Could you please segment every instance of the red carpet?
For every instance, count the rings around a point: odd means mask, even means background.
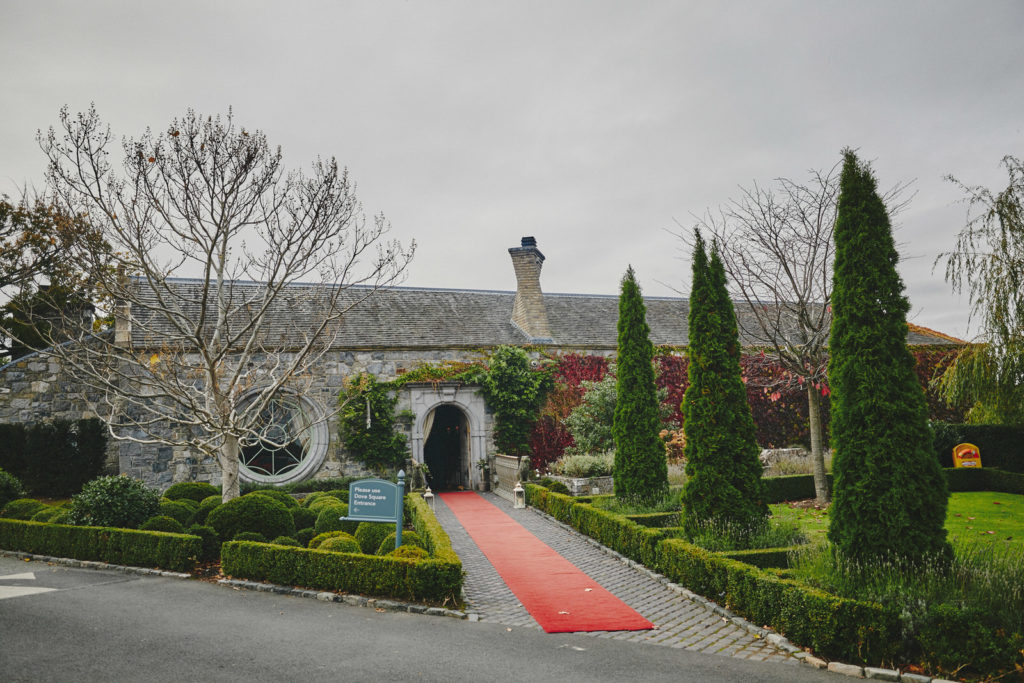
[[[474,492],[454,492],[439,494],[515,595],[546,632],[646,630],[653,628],[653,624],[598,584],[501,510]]]

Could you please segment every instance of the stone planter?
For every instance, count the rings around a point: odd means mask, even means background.
[[[576,496],[583,496],[614,493],[613,476],[585,477],[570,477],[555,475],[546,475],[551,479],[563,483],[569,490],[571,495]]]

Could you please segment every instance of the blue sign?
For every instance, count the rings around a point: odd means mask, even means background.
[[[396,524],[396,548],[401,545],[403,524],[405,475],[404,471],[399,471],[397,484],[377,478],[366,479],[352,482],[349,488],[349,514],[340,520],[355,521],[387,522]]]

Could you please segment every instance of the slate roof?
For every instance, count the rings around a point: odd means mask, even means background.
[[[515,293],[507,291],[467,290],[396,287],[381,289],[369,296],[368,288],[352,286],[342,294],[346,304],[352,306],[343,319],[335,344],[336,348],[355,349],[399,348],[404,349],[472,348],[535,343],[511,321]],[[614,349],[617,341],[618,297],[612,295],[544,294],[554,347]],[[316,320],[316,297],[323,292],[313,285],[297,285],[287,288],[270,313],[267,340],[296,346]],[[646,297],[647,317],[654,345],[685,346],[688,340],[688,300],[680,298]],[[158,315],[147,322],[145,311],[134,310],[133,341],[137,347],[150,345],[175,337],[173,327]],[[201,282],[195,279],[168,280],[169,292],[185,318],[195,319],[200,308]],[[959,340],[913,325],[907,341],[911,344],[956,344]],[[240,282],[232,284],[232,301],[257,300],[263,286],[255,283]],[[246,315],[238,314],[233,325],[243,325]],[[744,338],[744,345],[754,345],[754,339]],[[737,315],[744,316],[743,306],[737,306]],[[152,291],[142,298],[153,300]]]

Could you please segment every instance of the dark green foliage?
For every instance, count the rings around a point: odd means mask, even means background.
[[[214,528],[209,526],[197,524],[193,524],[188,528],[187,534],[200,537],[202,550],[198,560],[205,562],[213,562],[219,559],[220,553],[221,541]]]
[[[312,526],[298,530],[295,535],[296,540],[304,547],[308,547],[310,542],[316,535],[315,529]]]
[[[296,529],[301,529],[309,527],[314,527],[318,516],[318,512],[307,508],[295,507],[290,510]]]
[[[159,515],[171,517],[177,521],[184,527],[191,524],[196,511],[189,506],[180,502],[171,500],[161,500],[159,507]]]
[[[929,606],[916,635],[914,656],[925,663],[930,672],[954,676],[961,680],[961,676],[973,673],[986,675],[986,680],[1000,680],[999,676],[987,677],[995,672],[1016,672],[1020,674],[1024,665],[1024,632],[1007,633],[990,613],[973,606],[960,606],[939,603]]]
[[[45,506],[33,515],[30,519],[30,521],[41,522],[51,522],[60,515],[68,513],[66,509],[54,506]]]
[[[538,483],[546,488],[550,491],[566,495],[570,495],[570,491],[564,483],[546,477],[541,479]]]
[[[316,590],[336,590],[458,607],[463,578],[461,561],[451,548],[450,541],[422,498],[415,494],[406,498],[410,521],[431,551],[432,557],[426,559],[319,552],[315,550],[249,543],[229,543],[225,545],[222,560],[223,571],[229,575],[252,580],[263,580],[284,585],[297,585]]]
[[[187,498],[181,498],[173,501],[183,506],[188,508],[193,514],[198,511],[200,503],[195,500]]]
[[[122,475],[116,476],[100,477],[84,485],[81,492],[73,497],[70,514],[71,524],[83,526],[104,526],[134,529],[159,512],[160,496],[155,490],[149,488],[141,481]]]
[[[252,531],[242,531],[235,535],[232,540],[239,541],[246,541],[263,543],[267,541],[266,537],[262,534]]]
[[[762,478],[766,503],[771,504],[783,502],[810,499],[816,497],[813,475],[789,475],[777,477]],[[827,479],[831,488],[833,480],[832,474],[828,474]]]
[[[193,521],[194,524],[205,524],[211,511],[222,505],[222,498],[221,494],[215,494],[203,499],[200,503],[198,509],[194,512]]]
[[[407,545],[403,543],[403,545],[388,552],[387,555],[392,557],[417,560],[430,558],[429,552],[422,548],[412,545]]]
[[[272,544],[279,545],[291,546],[300,547],[304,547],[299,543],[297,539],[287,536],[280,536],[270,541]]]
[[[49,518],[48,522],[52,524],[59,524],[70,525],[71,523],[70,509],[60,508],[58,514],[55,515]]]
[[[288,508],[298,508],[299,504],[297,500],[285,492],[275,489],[259,489],[245,495],[261,495],[269,497],[280,502]]]
[[[754,533],[766,524],[769,512],[764,497],[756,433],[740,368],[740,346],[734,309],[727,292],[724,269],[716,251],[709,258],[699,232],[695,240],[691,294],[689,302],[689,382],[683,405],[688,479],[683,492],[683,525],[689,535],[696,535],[706,525],[711,524]]]
[[[19,478],[26,489],[37,495],[52,497],[67,497],[79,491],[85,483],[98,475],[106,462],[107,431],[103,423],[95,418],[75,421],[57,420],[26,425],[14,424],[0,426],[0,466]]]
[[[192,570],[201,552],[201,540],[193,536],[113,528],[70,526],[0,519],[0,548],[29,553],[91,561],[99,561],[128,566],[157,567],[167,570],[186,572]]]
[[[333,536],[324,540],[318,547],[319,550],[332,552],[351,553],[360,553],[362,552],[357,541],[348,533],[341,535]]]
[[[494,443],[499,453],[516,456],[529,455],[529,438],[541,407],[547,394],[553,386],[553,382],[547,373],[533,369],[526,351],[520,348],[511,346],[499,346],[488,360],[488,370],[482,376],[480,380],[483,395],[488,406],[495,414]]]
[[[931,426],[934,436],[934,446],[936,455],[942,467],[953,467],[952,448],[960,443],[972,443],[980,449],[983,467],[992,467],[1011,472],[1024,473],[1024,426],[1015,426],[982,424],[976,425],[966,424],[936,423],[932,422]]]
[[[946,480],[933,453],[924,395],[915,375],[915,362],[906,345],[908,303],[896,268],[898,260],[886,207],[877,192],[874,175],[847,149],[841,178],[835,234],[836,250],[833,287],[829,374],[832,397],[832,443],[834,451],[834,500],[830,512],[829,539],[843,557],[869,562],[892,556],[916,557],[951,556],[944,526],[948,495]]]
[[[140,530],[147,531],[155,531],[185,534],[185,528],[178,520],[172,517],[164,515],[158,515],[152,517],[140,526]]]
[[[355,530],[354,535],[364,553],[371,555],[375,554],[381,543],[386,536],[393,531],[394,525],[384,523],[370,522],[360,522]]]
[[[342,393],[339,399],[342,404],[338,423],[339,435],[346,450],[352,458],[379,472],[398,469],[409,455],[405,435],[395,431],[397,393],[391,387],[378,383],[371,374],[362,374],[353,380]],[[369,427],[366,419],[369,412]]]
[[[376,551],[375,555],[385,555],[396,549],[395,548],[396,533],[393,531],[382,540]],[[403,530],[402,543],[403,546],[407,545],[425,548],[423,541],[415,531]]]
[[[318,513],[323,507],[337,505],[343,501],[330,494],[325,493],[322,494],[315,500],[308,505],[307,509],[314,511]]]
[[[13,475],[0,468],[0,510],[2,510],[7,503],[23,496],[25,492],[21,482]]]
[[[193,500],[199,503],[205,499],[212,496],[220,496],[221,492],[219,488],[205,482],[181,482],[173,484],[164,492],[163,497],[171,500],[188,499]]]
[[[353,533],[359,522],[343,520],[340,518],[348,516],[348,505],[344,503],[338,502],[336,504],[319,506],[315,508],[318,512],[314,527],[317,534],[326,532],[339,530]]]
[[[31,519],[33,515],[47,507],[45,504],[34,499],[26,498],[22,498],[13,500],[7,503],[0,512],[0,517],[26,521]]]
[[[294,523],[288,508],[282,503],[268,496],[248,494],[223,504],[209,513],[205,523],[214,528],[222,540],[234,539],[241,532],[258,532],[264,539],[285,535],[293,535],[295,531]]]
[[[668,486],[665,448],[660,436],[659,406],[653,366],[653,346],[650,341],[645,307],[633,269],[629,267],[621,283],[618,325],[616,403],[612,430],[616,448],[614,475],[615,495],[620,498],[641,501],[659,499],[666,493]]]
[[[346,531],[334,530],[317,534],[310,539],[307,543],[307,547],[311,549],[318,549],[322,543],[331,538],[342,537],[355,538],[352,534]]]

